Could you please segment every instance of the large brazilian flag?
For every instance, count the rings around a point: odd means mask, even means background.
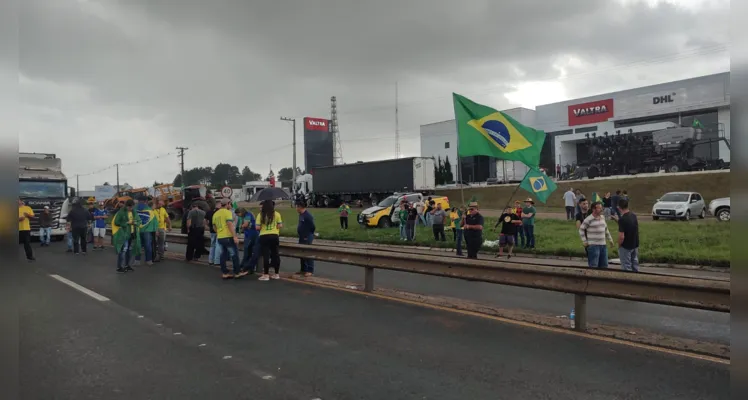
[[[158,220],[155,212],[151,207],[144,203],[142,203],[137,205],[137,213],[141,221],[141,225],[140,232],[156,232],[158,229]]]
[[[489,107],[474,102],[460,95],[453,93],[453,98],[458,137],[458,155],[462,157],[482,155],[504,160],[520,161],[532,168],[539,168],[540,156],[545,139],[545,134],[542,130],[538,130],[522,125],[507,114]]]

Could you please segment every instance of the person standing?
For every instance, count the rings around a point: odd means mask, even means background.
[[[171,230],[171,222],[163,200],[159,199],[157,201],[157,207],[155,211],[158,224],[158,228],[156,232],[156,258],[154,261],[158,262],[163,261],[165,253],[166,233]]]
[[[535,249],[535,243],[534,226],[536,211],[532,198],[527,198],[525,201],[525,206],[522,210],[521,219],[522,217],[522,227],[527,241],[525,248],[528,249]]]
[[[419,215],[417,207],[413,205],[407,208],[406,235],[408,241],[415,241],[415,233],[417,221],[419,219]]]
[[[464,227],[463,225],[467,249],[467,257],[473,259],[478,259],[478,253],[483,243],[482,233],[484,224],[484,219],[478,210],[478,202],[471,202],[468,206],[468,212],[465,218]]]
[[[299,215],[297,230],[299,244],[311,245],[313,242],[316,229],[313,217],[306,208],[305,202],[300,202],[296,204],[296,210]],[[300,261],[300,271],[299,273],[306,277],[312,276],[314,272],[314,259],[306,259],[302,258]]]
[[[516,231],[518,226],[522,225],[522,221],[519,215],[515,214],[512,207],[507,207],[497,221],[496,225],[494,227],[494,231],[500,224],[501,226],[499,241],[499,248],[496,257],[501,257],[504,246],[507,247],[508,258],[511,258],[515,242]]]
[[[205,211],[201,210],[196,203],[193,203],[186,219],[188,240],[185,258],[188,262],[193,260],[198,261],[202,255],[206,253],[204,246],[205,221],[206,215]]]
[[[638,254],[639,241],[638,220],[636,215],[629,210],[628,198],[619,200],[618,207],[621,217],[616,219],[618,220],[618,244],[619,246],[618,253],[623,271],[638,272],[639,265]]]
[[[264,274],[258,279],[261,281],[268,281],[271,279],[280,279],[279,272],[280,265],[279,250],[279,234],[283,224],[281,215],[275,210],[273,201],[267,200],[262,203],[259,221],[260,223],[256,229],[260,232],[259,235],[260,246],[264,261]],[[271,265],[274,269],[274,275],[268,275]]]
[[[258,257],[260,252],[259,247],[258,233],[256,227],[256,218],[250,210],[244,210],[242,226],[244,236],[243,257],[241,264],[243,270],[245,270],[249,273],[254,273],[256,269]],[[303,201],[303,198],[297,198],[296,205]]]
[[[612,244],[613,242],[604,217],[602,205],[600,202],[596,202],[591,205],[592,214],[585,218],[578,231],[583,244],[587,249],[588,266],[592,268],[608,268],[608,253],[606,244],[606,240]]]
[[[43,212],[39,215],[39,231],[40,243],[41,247],[49,246],[51,239],[51,229],[52,217],[49,206],[44,206]]]
[[[348,218],[351,210],[349,206],[346,202],[343,202],[340,206],[338,210],[340,221],[340,225],[341,229],[346,230],[348,229]]]
[[[93,218],[90,212],[84,208],[79,199],[74,201],[71,209],[66,218],[70,224],[73,240],[73,250],[76,255],[80,254],[87,255],[87,242],[86,237],[88,226],[88,222],[92,220]]]
[[[18,201],[19,240],[23,245],[26,257],[28,261],[34,261],[35,259],[31,245],[31,235],[30,218],[34,218],[34,212],[29,206],[25,205],[24,201],[19,198]]]
[[[407,207],[407,203],[403,200],[400,205],[398,212],[399,227],[400,235],[400,241],[407,241],[407,220],[408,214]]]
[[[220,201],[221,208],[214,213],[212,223],[216,232],[217,244],[221,249],[220,266],[222,274],[222,279],[227,279],[240,278],[247,275],[248,271],[242,271],[238,256],[238,240],[231,207],[231,201],[225,198]],[[234,273],[230,273],[226,265],[229,257],[231,258]]]
[[[607,191],[602,199],[603,211],[603,213],[604,217],[608,218],[612,216],[615,212],[612,207],[612,200],[611,193]]]
[[[462,256],[463,254],[462,248],[464,236],[464,231],[463,229],[465,212],[464,207],[458,208],[453,208],[454,212],[454,216],[452,222],[455,226],[454,230],[455,234],[456,256]]]
[[[108,217],[108,213],[103,206],[103,202],[99,202],[97,208],[93,212],[93,227],[94,245],[94,249],[104,249],[104,238],[106,235],[106,218]]]
[[[145,254],[145,263],[150,266],[153,265],[154,251],[154,237],[155,233],[158,229],[158,221],[153,210],[148,204],[148,200],[146,196],[141,196],[138,200],[138,204],[135,208],[140,220],[139,232],[141,245]],[[141,254],[135,255],[135,261],[136,265],[140,265],[141,258]]]
[[[566,215],[567,220],[573,220],[575,213],[575,207],[577,203],[577,199],[572,187],[570,187],[569,190],[564,193],[563,197],[565,205]]]
[[[132,255],[139,256],[141,252],[140,236],[138,231],[140,226],[140,219],[134,209],[134,200],[128,199],[123,207],[119,208],[112,221],[113,244],[117,254],[117,273],[133,272],[134,270],[131,266]]]
[[[576,189],[575,192],[576,199],[575,204],[575,214],[579,212],[579,201],[580,199],[585,197],[585,195],[578,189]]]
[[[426,208],[424,214],[424,215],[426,226],[432,226],[433,224],[433,220],[432,218],[435,207],[434,205],[435,203],[432,199],[432,197],[428,197],[426,203]]]
[[[521,248],[525,247],[526,239],[524,234],[524,230],[521,224],[517,226],[517,232],[515,235],[515,245],[521,247]],[[515,200],[513,210],[514,213],[521,218],[522,210],[523,208],[521,203],[519,200]]]
[[[417,212],[418,217],[418,221],[420,221],[425,227],[426,225],[426,221],[424,215],[423,217],[424,209],[424,205],[423,201],[419,199],[414,205]]]
[[[621,198],[621,190],[616,190],[615,194],[611,197],[611,202],[610,202],[613,213],[611,214],[615,214],[617,217],[621,217],[620,216],[618,209],[618,204]]]
[[[217,244],[217,236],[212,222],[214,213],[219,210],[221,206],[220,202],[216,202],[214,210],[209,211],[206,216],[206,220],[208,221],[208,225],[211,239],[208,262],[210,266],[217,265],[220,263],[220,248]]]
[[[430,219],[434,236],[434,240],[443,242],[446,241],[446,238],[444,230],[444,225],[446,217],[446,212],[442,208],[441,203],[435,205],[435,208],[431,211],[430,215],[431,215]]]

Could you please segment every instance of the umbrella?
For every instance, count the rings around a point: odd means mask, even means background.
[[[268,187],[270,188],[265,188],[256,193],[253,196],[250,201],[254,202],[268,200],[285,199],[289,199],[288,193],[284,190],[280,188],[272,187]]]

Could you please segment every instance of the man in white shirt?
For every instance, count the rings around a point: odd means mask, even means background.
[[[569,188],[569,190],[565,192],[563,196],[564,200],[567,220],[573,220],[575,217],[576,196],[573,190],[573,188]]]

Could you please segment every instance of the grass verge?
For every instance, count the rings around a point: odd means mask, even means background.
[[[678,221],[661,221],[657,223],[640,224],[640,262],[700,265],[730,267],[730,228],[728,224],[711,221],[686,222]],[[315,218],[315,222],[320,239],[400,245],[408,244],[435,247],[454,247],[454,243],[451,239],[451,233],[447,234],[447,242],[434,241],[430,228],[418,227],[415,242],[402,242],[399,237],[399,228],[382,229],[374,228],[364,228],[355,223],[355,215],[349,218],[349,230],[341,230],[336,209],[308,209]],[[585,255],[580,239],[573,223],[554,219],[540,219],[535,222],[536,248],[534,254],[570,257],[581,257]],[[295,209],[283,207],[278,209],[282,216],[285,226],[281,232],[281,236],[296,237],[296,226],[299,219]],[[488,217],[485,225],[484,240],[495,240],[499,234],[490,231],[497,219]],[[616,240],[617,224],[613,221],[609,221],[609,229]],[[610,258],[618,258],[617,249],[611,249]],[[256,214],[260,210],[252,208],[252,212]]]

